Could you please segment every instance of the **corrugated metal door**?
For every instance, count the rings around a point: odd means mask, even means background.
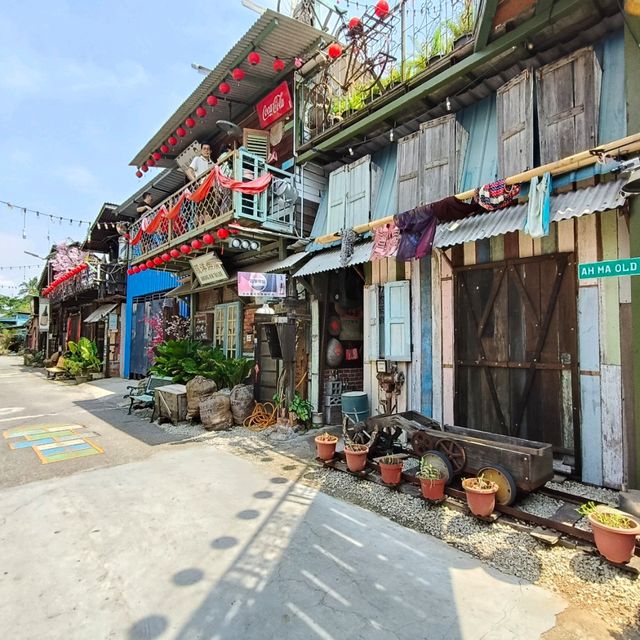
[[[533,76],[531,71],[527,69],[497,90],[497,116],[499,143],[498,147],[500,175],[506,177],[514,175],[533,167],[534,160],[533,133]]]
[[[403,138],[398,142],[397,165],[398,184],[397,191],[397,211],[401,213],[412,209],[420,204],[421,186],[420,174],[421,162],[420,154],[422,133],[418,131]]]
[[[371,158],[367,155],[348,166],[348,186],[346,198],[345,219],[345,228],[352,228],[369,222],[371,203]]]

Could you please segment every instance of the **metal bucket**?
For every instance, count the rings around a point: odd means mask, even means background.
[[[369,417],[369,406],[367,393],[358,391],[349,392],[343,393],[341,397],[342,407],[342,414],[347,417],[354,423],[359,422]]]

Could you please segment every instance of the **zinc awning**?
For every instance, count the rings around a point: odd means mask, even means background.
[[[310,254],[305,252],[300,252],[289,255],[281,260],[277,258],[259,263],[252,264],[246,266],[245,270],[248,271],[260,273],[276,273],[288,270],[310,256]]]
[[[294,277],[301,277],[314,274],[343,268],[340,263],[340,248],[336,248],[324,252],[315,254],[311,260],[294,274]],[[347,266],[352,266],[369,262],[373,247],[373,241],[368,241],[354,246],[354,250],[353,255]]]
[[[501,235],[522,230],[527,213],[527,204],[521,204],[497,211],[484,213],[453,222],[438,225],[433,246],[441,248]],[[620,193],[625,180],[617,180],[553,196],[550,200],[550,222],[557,222],[588,214],[606,211],[623,206],[626,198]]]
[[[94,323],[98,322],[102,320],[119,305],[116,303],[110,303],[101,306],[89,315],[84,321],[84,323]]]

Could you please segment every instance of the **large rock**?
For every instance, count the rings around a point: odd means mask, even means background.
[[[254,392],[253,385],[244,385],[240,384],[235,386],[232,390],[230,396],[230,405],[235,425],[243,425],[245,420],[251,413],[255,404],[254,397]]]
[[[199,407],[200,417],[204,428],[208,430],[222,430],[230,428],[234,426],[233,416],[230,409],[230,399],[228,394],[224,393],[215,393],[200,401]]]
[[[201,400],[209,396],[217,391],[217,386],[215,382],[202,376],[197,376],[186,383],[187,397],[187,419],[196,420],[200,417],[199,406]]]

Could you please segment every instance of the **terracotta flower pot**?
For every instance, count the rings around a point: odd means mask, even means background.
[[[345,455],[348,469],[353,472],[358,472],[364,470],[367,461],[368,447],[361,445],[363,450],[351,450],[348,444],[345,448]]]
[[[587,517],[592,527],[595,541],[598,551],[608,560],[615,563],[627,563],[631,558],[634,552],[636,536],[640,535],[640,525],[634,518],[627,516],[635,525],[632,529],[621,529],[612,527],[599,522],[594,517],[595,514],[589,514]]]
[[[403,462],[399,461],[392,463],[385,463],[380,460],[379,464],[382,480],[385,484],[392,485],[400,485],[403,466]]]
[[[433,479],[418,477],[421,485],[421,489],[423,497],[429,500],[436,501],[442,500],[444,497],[444,493],[446,481],[444,478]]]
[[[495,495],[498,490],[498,484],[491,482],[491,488],[485,489],[476,488],[474,485],[476,478],[468,478],[462,481],[462,485],[465,491],[468,505],[472,513],[477,516],[484,517],[491,515],[495,506]]]
[[[315,436],[314,442],[315,441],[318,458],[325,461],[332,460],[335,456],[335,451],[338,440],[339,439],[333,435],[331,440],[326,439],[326,435]]]

